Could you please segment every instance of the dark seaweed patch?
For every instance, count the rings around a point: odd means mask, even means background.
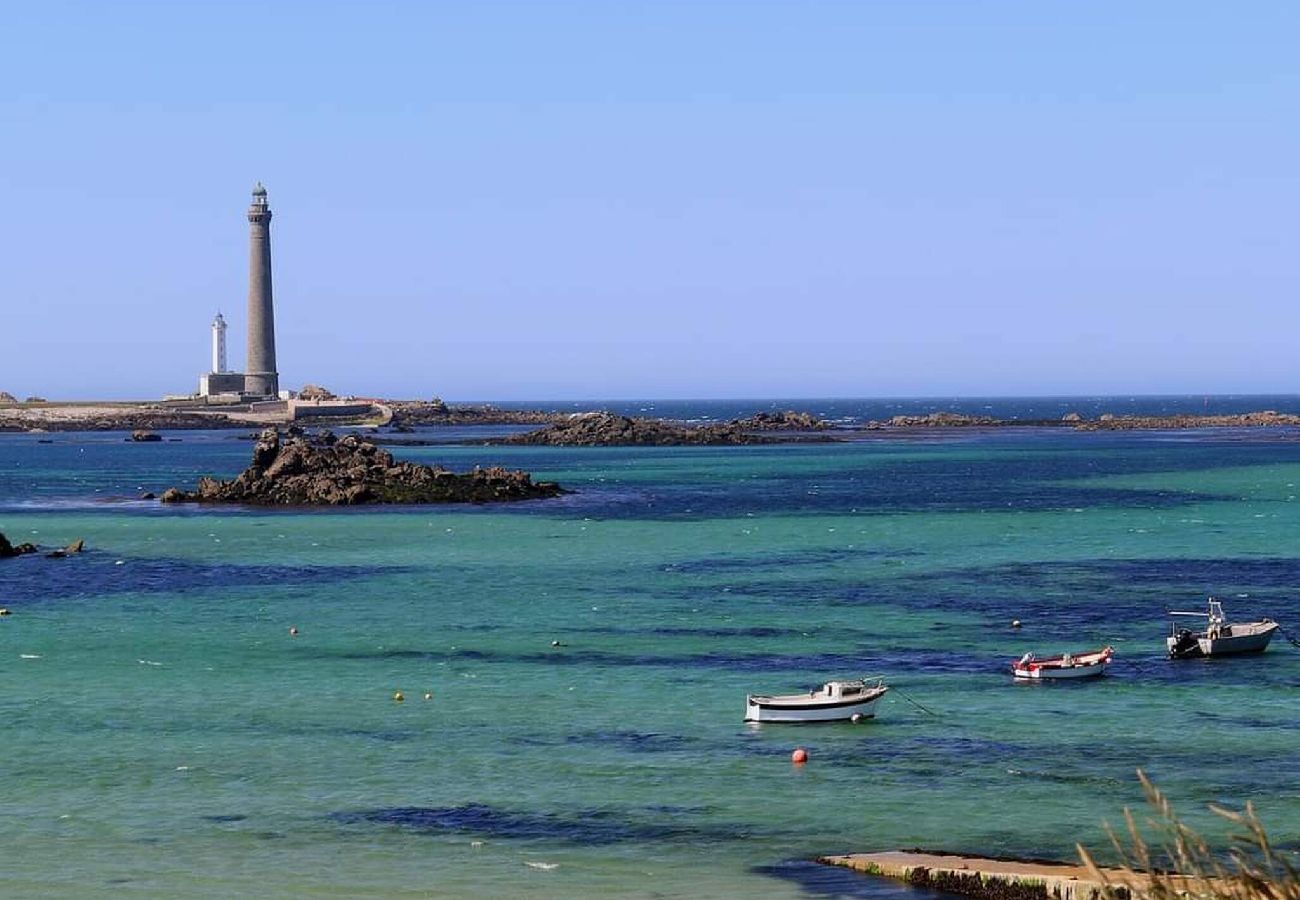
[[[772,570],[783,570],[797,567],[822,565],[847,559],[902,558],[921,556],[920,551],[886,551],[861,548],[828,549],[824,548],[792,553],[780,553],[758,556],[722,556],[679,561],[658,566],[658,570],[666,573],[685,574],[704,574],[735,571],[746,572],[756,572]]]
[[[220,564],[199,563],[187,560],[127,558],[122,566],[110,555],[95,551],[88,551],[75,557],[56,561],[40,559],[22,560],[5,568],[6,602],[10,604],[57,599],[78,599],[127,593],[145,594],[162,593],[177,594],[218,589],[272,586],[306,587],[410,572],[409,567],[391,566],[315,565],[305,566]]]
[[[676,752],[692,748],[697,742],[686,736],[657,733],[646,733],[631,731],[618,731],[598,730],[568,735],[558,739],[549,739],[530,736],[521,736],[514,739],[514,744],[533,746],[609,746],[635,753],[651,753]]]
[[[443,651],[426,651],[398,649],[334,654],[335,658],[358,660],[390,660],[394,659],[552,665],[556,666],[700,668],[752,672],[801,671],[861,672],[867,669],[895,672],[935,673],[945,672],[988,673],[1005,669],[1008,660],[999,655],[965,652],[904,648],[883,650],[873,648],[854,653],[768,654],[737,654],[717,652],[687,655],[622,654],[566,648],[550,652],[516,653],[492,650],[462,649]]]
[[[645,810],[629,815],[610,809],[579,810],[571,814],[513,812],[478,803],[450,807],[399,807],[333,814],[340,823],[391,826],[424,833],[468,833],[499,839],[556,841],[581,845],[601,845],[645,841],[689,841],[703,839],[720,840],[739,839],[754,833],[748,827],[725,828],[695,825],[675,820],[677,816],[644,816]]]
[[[206,815],[201,818],[207,821],[217,823],[233,823],[245,821],[248,817],[242,814],[215,814],[213,815]]]

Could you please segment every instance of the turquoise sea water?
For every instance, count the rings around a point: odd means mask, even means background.
[[[957,433],[823,446],[631,449],[417,447],[399,455],[459,467],[504,462],[576,489],[560,501],[502,507],[294,512],[169,509],[131,497],[244,466],[251,446],[224,433],[179,433],[180,442],[130,445],[119,435],[0,435],[0,532],[54,546],[84,536],[89,552],[63,561],[29,557],[0,563],[0,708],[6,735],[0,808],[0,894],[84,896],[886,896],[903,890],[801,863],[820,853],[913,846],[987,853],[1070,856],[1075,840],[1102,845],[1102,823],[1141,801],[1133,770],[1143,766],[1200,825],[1205,802],[1254,802],[1286,852],[1300,850],[1300,653],[1278,639],[1264,657],[1173,664],[1162,658],[1163,606],[1197,608],[1212,591],[1239,617],[1272,616],[1300,635],[1300,433],[1280,430],[1113,434],[1031,430]],[[897,687],[871,723],[797,728],[741,724],[745,691],[803,690],[829,677],[883,674]],[[1020,653],[1100,646],[1118,648],[1111,677],[1086,685],[1016,686],[1006,668]],[[793,747],[809,748],[809,765],[791,766]]]

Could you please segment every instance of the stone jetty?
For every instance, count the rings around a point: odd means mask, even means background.
[[[339,438],[325,431],[314,437],[292,436],[283,439],[275,429],[267,429],[255,443],[251,465],[233,480],[225,481],[204,477],[193,492],[170,487],[160,498],[163,503],[219,503],[270,506],[336,506],[370,504],[480,503],[551,498],[566,492],[557,483],[533,482],[529,473],[492,467],[461,473],[411,462],[399,462],[389,453],[354,434]]]
[[[1104,900],[1113,896],[1140,896],[1151,883],[1147,876],[1118,869],[1104,869],[1093,872],[1083,865],[1037,860],[1009,860],[918,851],[889,851],[820,857],[817,862],[845,867],[870,875],[890,878],[915,886],[971,897],[977,900]]]

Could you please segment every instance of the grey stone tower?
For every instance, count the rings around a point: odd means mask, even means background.
[[[270,244],[270,224],[272,213],[268,205],[266,190],[259,181],[253,190],[252,201],[247,213],[250,229],[250,265],[249,278],[247,360],[245,376],[245,393],[275,397],[279,391],[276,364]]]

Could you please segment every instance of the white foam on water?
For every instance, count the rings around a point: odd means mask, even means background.
[[[39,659],[44,658],[40,655],[36,654],[25,654],[20,654],[20,658],[25,659]]]
[[[550,871],[558,868],[560,864],[554,863],[527,861],[524,864],[529,867],[545,871]]]

